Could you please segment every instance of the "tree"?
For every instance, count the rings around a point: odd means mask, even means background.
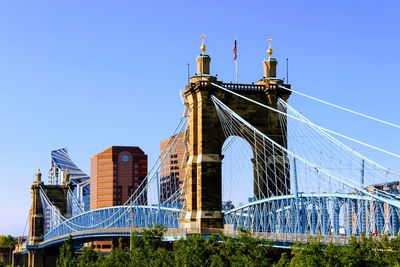
[[[348,244],[343,246],[331,244],[322,244],[314,240],[312,240],[306,244],[297,244],[292,247],[292,254],[294,255],[290,263],[290,266],[325,266],[329,267],[344,266],[352,267],[365,266],[400,266],[399,245],[399,240],[396,238],[390,240],[386,237],[382,237],[378,240],[363,235],[357,239],[355,237],[351,237]]]
[[[157,224],[154,228],[147,229],[142,232],[140,237],[138,232],[133,232],[131,236],[131,266],[174,266],[174,259],[171,252],[163,247],[163,237],[165,232],[165,228]]]
[[[0,248],[14,248],[15,244],[16,246],[16,241],[13,237],[9,235],[5,236],[4,235],[0,235]]]
[[[102,255],[94,250],[93,247],[84,247],[82,250],[82,254],[79,256],[78,261],[78,267],[96,267],[100,264],[103,259]]]
[[[131,266],[140,266],[142,263],[144,267],[146,262],[148,257],[145,249],[144,242],[143,238],[140,236],[138,232],[132,232],[130,240],[131,244],[131,252],[130,250],[131,256]]]
[[[295,244],[292,248],[292,252],[293,256],[290,263],[290,266],[297,267],[306,267],[321,266],[325,266],[324,251],[325,245],[321,243],[316,239],[311,239],[305,244]]]
[[[60,248],[60,254],[58,258],[57,257],[56,266],[59,267],[73,267],[77,266],[76,263],[75,256],[74,258],[74,253],[72,237],[73,236],[69,236],[68,238],[63,244]]]
[[[174,243],[174,251],[176,266],[222,266],[271,266],[271,261],[268,257],[271,251],[271,244],[265,240],[255,238],[248,232],[242,231],[237,239],[230,238],[222,235],[213,235],[205,240],[203,236],[199,235],[191,235],[185,240],[180,240]]]
[[[210,245],[206,246],[205,245],[202,235],[189,235],[186,240],[182,239],[175,242],[174,247],[175,261],[177,266],[195,267],[198,266],[210,266],[210,261],[212,253]]]
[[[277,267],[286,267],[290,266],[290,259],[289,261],[288,257],[286,253],[283,253],[282,252],[281,257],[277,263],[272,266]]]
[[[155,227],[148,229],[144,230],[142,233],[143,244],[146,252],[150,256],[159,248],[162,246],[162,239],[166,230],[163,226],[159,225],[155,225]]]
[[[324,245],[323,255],[323,259],[325,263],[325,266],[330,267],[339,267],[344,266],[342,254],[343,254],[343,246],[339,246],[331,243],[325,246]]]
[[[389,266],[389,265],[396,266],[400,266],[400,237],[398,236],[389,240],[387,236],[385,236],[381,241],[383,242],[382,246],[386,248],[387,253],[384,254],[384,256],[382,260]]]
[[[118,246],[112,246],[112,250],[110,255],[103,260],[100,266],[109,267],[124,267],[129,266],[131,261],[130,256],[128,250],[123,248],[122,241],[120,237],[118,244]]]
[[[268,256],[271,251],[271,244],[269,241],[252,237],[251,233],[247,231],[241,230],[239,233],[239,237],[235,243],[234,250],[234,254],[231,256],[230,261],[232,266],[271,266],[271,260]]]

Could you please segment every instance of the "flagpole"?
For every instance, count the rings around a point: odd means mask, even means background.
[[[237,57],[235,61],[236,75],[236,83],[238,83],[238,62]]]

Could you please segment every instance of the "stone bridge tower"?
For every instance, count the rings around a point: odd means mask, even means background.
[[[200,229],[204,233],[210,228],[223,228],[223,219],[221,210],[222,202],[222,178],[221,174],[222,152],[222,145],[226,139],[221,126],[215,106],[210,97],[211,93],[252,125],[281,145],[286,147],[286,125],[281,126],[278,114],[222,90],[211,84],[214,83],[261,103],[277,109],[277,101],[279,97],[287,101],[291,92],[278,87],[282,85],[289,88],[291,87],[282,80],[276,78],[276,70],[277,62],[272,56],[272,47],[268,49],[268,58],[263,61],[264,77],[255,84],[225,83],[217,80],[217,77],[210,74],[210,67],[211,57],[205,54],[206,48],[203,41],[201,48],[201,53],[197,58],[197,73],[190,80],[183,93],[187,105],[189,125],[188,133],[189,137],[189,156],[186,169],[186,211],[180,221],[181,227],[195,229]],[[270,188],[277,186],[271,182],[272,175],[267,172],[262,181]],[[281,178],[282,183],[278,183],[279,188],[289,190],[284,184],[290,186],[290,182],[285,174]],[[254,185],[254,195],[266,194],[268,187],[260,188]],[[254,153],[256,148],[252,147],[254,158],[264,156]],[[254,173],[260,171],[254,166]],[[266,155],[267,160],[272,155]],[[270,164],[274,161],[269,160]]]
[[[43,190],[49,199],[59,210],[62,215],[66,217],[70,216],[67,206],[67,197],[68,189],[72,189],[69,183],[69,174],[64,175],[66,178],[61,185],[45,185],[41,179],[42,174],[39,169],[35,175],[35,180],[31,187],[32,200],[29,218],[29,234],[27,242],[28,256],[28,266],[30,267],[55,266],[55,261],[58,254],[58,251],[45,250],[36,248],[37,245],[44,240],[44,231],[45,225],[43,205],[40,195],[40,191]]]

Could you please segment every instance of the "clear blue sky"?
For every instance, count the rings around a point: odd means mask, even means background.
[[[211,72],[224,81],[234,81],[234,65],[232,61],[233,36],[238,36],[239,81],[252,82],[262,78],[262,61],[266,54],[268,36],[273,38],[274,55],[279,61],[279,76],[284,77],[286,56],[290,61],[290,81],[295,89],[394,122],[400,123],[399,95],[400,33],[400,5],[398,1],[77,1],[9,1],[0,2],[0,234],[21,235],[26,221],[30,204],[30,187],[36,167],[42,168],[46,182],[51,150],[67,146],[73,159],[85,171],[89,171],[89,157],[112,145],[138,145],[147,152],[152,163],[158,154],[159,141],[167,137],[175,127],[183,111],[179,93],[187,81],[187,63],[191,64],[194,73],[195,58],[199,51],[201,32],[206,34],[207,53],[212,57]],[[400,153],[399,131],[340,112],[293,95],[289,102],[308,117],[324,126],[395,152]],[[371,152],[374,158],[395,169],[400,169],[398,161]]]

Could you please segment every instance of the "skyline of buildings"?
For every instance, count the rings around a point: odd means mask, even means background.
[[[68,154],[68,148],[62,148],[51,151],[51,163],[48,178],[48,184],[58,185],[62,183],[67,172],[69,173],[71,182],[74,184],[74,196],[81,207],[80,211],[73,211],[72,214],[93,209],[124,204],[135,191],[143,181],[147,174],[148,166],[148,161],[147,154],[138,146],[111,146],[90,158],[90,175],[88,175],[79,168],[72,160]],[[179,198],[178,202],[183,202],[184,195],[174,196],[179,189],[182,189],[184,180],[186,175],[184,166],[186,154],[185,141],[185,133],[180,133],[160,141],[160,158],[163,158],[160,166],[159,177],[160,186],[159,191],[159,197],[161,202],[165,202],[172,197]],[[143,204],[147,204],[147,196],[140,199]]]

